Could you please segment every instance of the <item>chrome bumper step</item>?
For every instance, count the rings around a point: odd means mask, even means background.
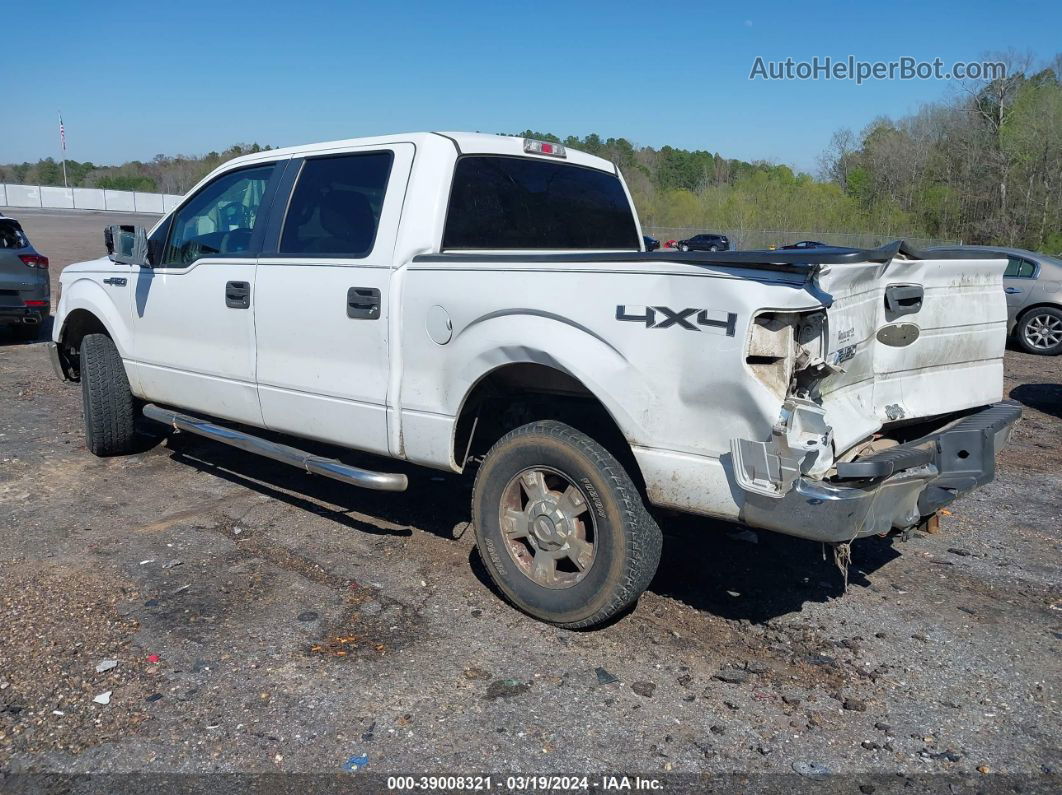
[[[308,473],[321,475],[358,487],[381,491],[405,491],[408,485],[406,474],[376,472],[351,466],[334,459],[321,457],[293,447],[274,442],[213,423],[204,419],[181,413],[149,403],[142,408],[145,417],[171,426],[175,429],[192,433],[265,457],[302,469]]]

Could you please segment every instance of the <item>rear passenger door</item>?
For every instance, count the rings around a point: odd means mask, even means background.
[[[1008,264],[1004,274],[1003,282],[1007,300],[1009,317],[1012,322],[1029,299],[1032,289],[1035,285],[1034,277],[1036,273],[1036,265],[1031,261],[1011,254],[1008,258]]]
[[[283,181],[291,188],[289,201],[276,203],[257,270],[255,313],[258,391],[265,424],[270,429],[378,453],[387,453],[388,319],[393,254],[403,199],[414,152],[413,144],[395,144],[292,159]]]

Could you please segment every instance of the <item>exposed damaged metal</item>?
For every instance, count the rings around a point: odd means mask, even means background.
[[[736,438],[731,440],[731,450],[737,482],[746,490],[769,497],[781,497],[789,491],[799,476],[822,478],[833,464],[832,430],[825,420],[825,411],[818,402],[817,385],[826,375],[844,370],[824,359],[826,319],[822,312],[807,313],[766,313],[758,316],[753,324],[746,362],[757,378],[783,401],[778,420],[772,429],[771,438],[764,442]]]
[[[759,498],[802,500],[803,507],[861,496],[834,494],[814,498],[810,492],[883,483],[888,479],[889,509],[867,511],[861,524],[848,515],[854,537],[874,526],[884,531],[916,524],[945,501],[945,495],[929,483],[955,467],[954,462],[942,463],[938,448],[944,439],[959,438],[953,431],[942,437],[943,423],[933,424],[933,418],[999,401],[998,393],[985,386],[997,383],[1001,349],[997,323],[1002,307],[988,271],[944,258],[930,262],[919,261],[919,253],[900,247],[881,264],[823,264],[812,277],[813,291],[824,307],[818,311],[761,312],[751,323],[745,365],[778,402],[778,416],[767,438],[731,438],[730,449],[735,479],[746,495],[745,521],[780,522]],[[912,447],[905,428],[922,423],[929,435],[920,446]],[[984,461],[988,443],[971,443],[969,455]],[[969,305],[961,309],[952,298],[959,289]],[[961,327],[969,330],[960,336],[951,330]],[[993,409],[993,418],[1011,412]]]
[[[760,313],[753,320],[745,363],[756,377],[781,400],[790,394],[809,395],[814,388],[815,382],[830,372],[842,370],[836,365],[830,365],[825,361],[826,341],[826,316],[822,311],[809,313],[781,312]]]
[[[783,447],[776,438],[762,447],[735,444],[734,466],[748,482],[743,518],[751,524],[771,529],[793,521],[796,515],[813,530],[807,537],[830,543],[846,542],[861,537],[915,527],[949,503],[994,477],[995,453],[1003,447],[1021,414],[1020,406],[1009,401],[981,408],[941,426],[931,422],[914,426],[909,439],[902,442],[880,438],[861,445],[856,459],[834,463],[824,478],[811,476],[817,462],[807,455],[800,464],[808,472],[782,478],[790,473],[770,455],[781,450],[780,460],[797,452]]]
[[[832,430],[826,423],[824,410],[809,399],[792,397],[783,403],[780,419],[773,429],[771,439],[766,442],[755,442],[743,439],[733,439],[731,445],[735,474],[739,484],[748,491],[771,497],[781,497],[790,491],[795,481],[803,474],[818,479],[832,466]]]

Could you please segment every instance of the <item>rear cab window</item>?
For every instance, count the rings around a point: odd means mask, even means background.
[[[0,248],[13,249],[19,249],[28,247],[29,243],[21,227],[16,220],[0,217]]]
[[[620,179],[615,174],[570,163],[500,155],[464,155],[456,163],[442,244],[443,250],[640,250],[640,242],[633,211]]]

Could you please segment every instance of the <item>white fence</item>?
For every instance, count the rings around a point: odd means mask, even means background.
[[[174,208],[183,197],[179,195],[86,188],[69,188],[29,185],[0,184],[0,206],[32,208],[76,209],[153,214],[162,214]]]

